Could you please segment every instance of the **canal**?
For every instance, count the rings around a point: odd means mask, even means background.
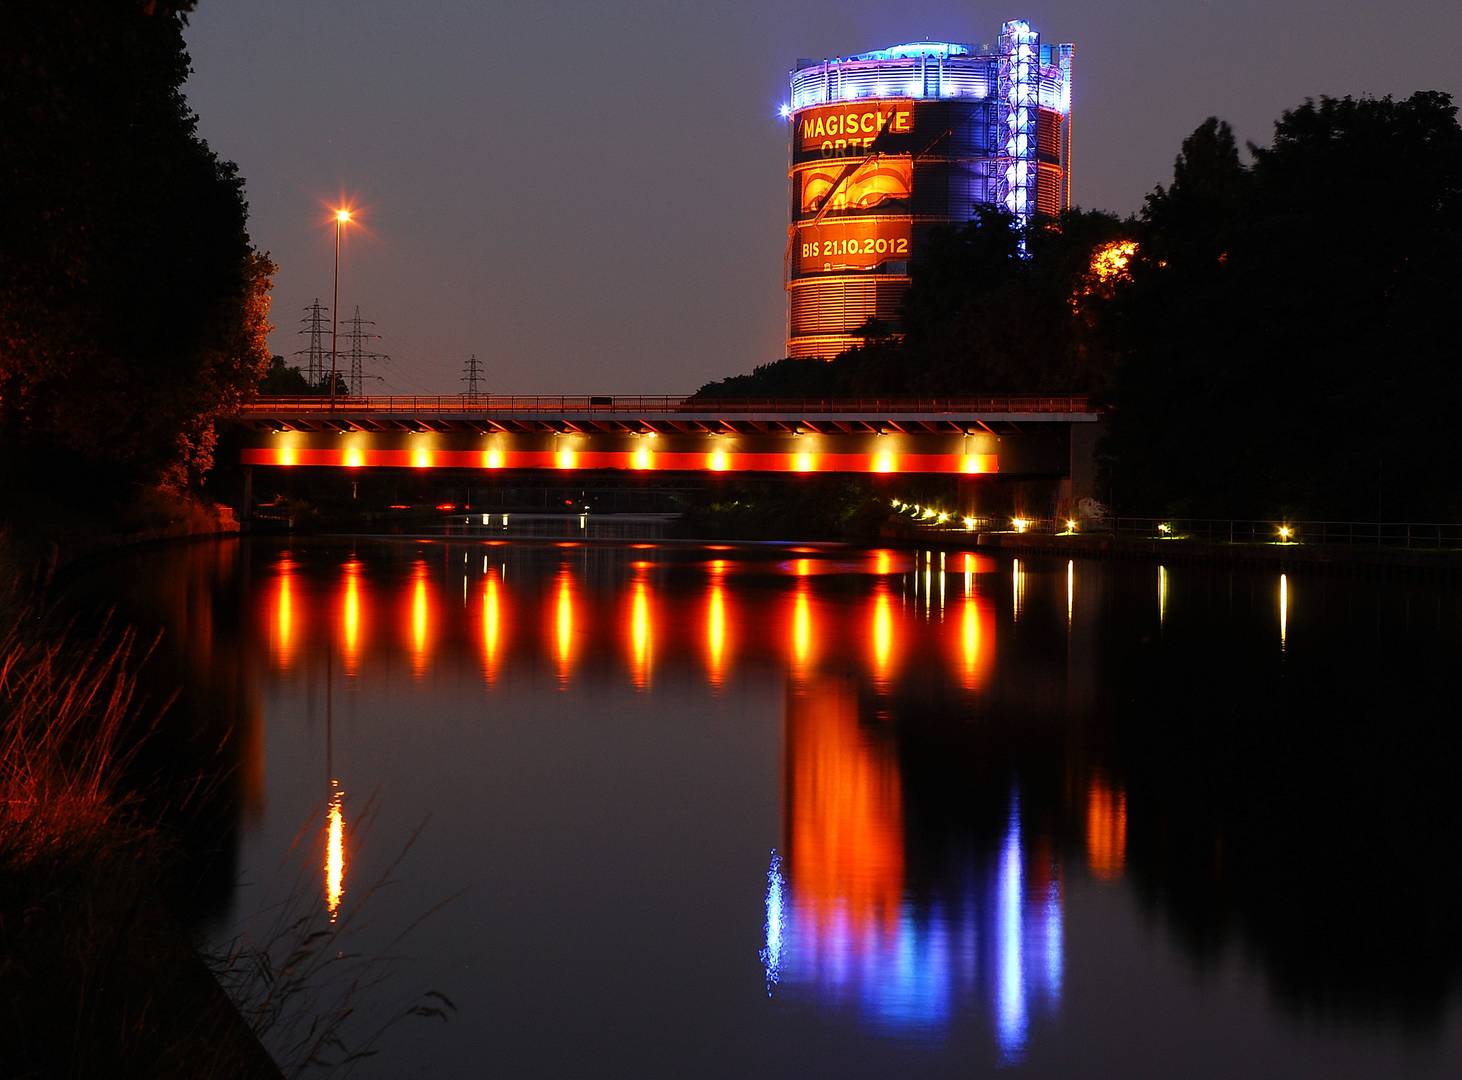
[[[197,933],[221,954],[240,940],[282,958],[302,940],[324,941],[271,1037],[273,1049],[307,1040],[309,1022],[349,1006],[342,1040],[354,1048],[388,1025],[361,1076],[639,1076],[1456,1076],[1462,1059],[1458,682],[1462,596],[1456,584],[943,552],[820,546],[538,543],[444,539],[245,541],[141,551],[101,564],[77,590],[115,602],[123,618],[162,630],[152,677],[181,687],[157,734],[163,747],[213,747],[211,824],[192,829]]]

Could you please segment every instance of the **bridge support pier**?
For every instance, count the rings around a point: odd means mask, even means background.
[[[241,523],[249,521],[252,516],[253,484],[253,467],[245,464],[242,468],[242,490],[238,518]]]
[[[1067,477],[1063,480],[1060,500],[1064,505],[1064,512],[1075,518],[1082,499],[1099,500],[1096,452],[1097,444],[1102,434],[1104,425],[1100,423],[1087,423],[1069,425],[1069,463]]]

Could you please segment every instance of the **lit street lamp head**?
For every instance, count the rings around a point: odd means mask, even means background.
[[[336,209],[335,216],[337,223],[343,224],[351,221],[352,215],[350,209]]]

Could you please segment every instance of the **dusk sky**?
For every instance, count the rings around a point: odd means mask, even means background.
[[[1167,181],[1180,140],[1210,114],[1230,120],[1242,140],[1267,141],[1277,114],[1308,96],[1462,90],[1462,5],[1446,0],[1353,4],[1308,0],[1120,0],[1105,4],[1044,0],[1008,7],[924,0],[818,2],[624,3],[319,2],[202,0],[187,33],[196,72],[187,89],[205,138],[246,177],[253,240],[276,259],[272,347],[286,356],[306,344],[296,333],[305,304],[330,301],[332,240],[327,208],[342,196],[359,209],[364,227],[350,234],[344,257],[340,310],[373,319],[392,363],[375,367],[374,392],[457,392],[463,363],[472,351],[486,364],[486,388],[501,393],[681,393],[783,355],[786,137],[776,111],[797,58],[844,55],[917,39],[991,42],[1006,18],[1027,18],[1049,42],[1075,42],[1073,197],[1082,206],[1131,213],[1154,184]],[[1405,198],[1388,192],[1385,161],[1359,161],[1376,179],[1378,204],[1400,214]]]

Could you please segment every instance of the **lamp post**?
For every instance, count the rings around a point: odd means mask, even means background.
[[[343,226],[351,221],[351,210],[344,208],[335,210],[335,249],[333,297],[331,310],[332,322],[331,366],[329,380],[329,408],[333,411],[335,404],[337,373],[338,292],[340,263],[341,237]]]

